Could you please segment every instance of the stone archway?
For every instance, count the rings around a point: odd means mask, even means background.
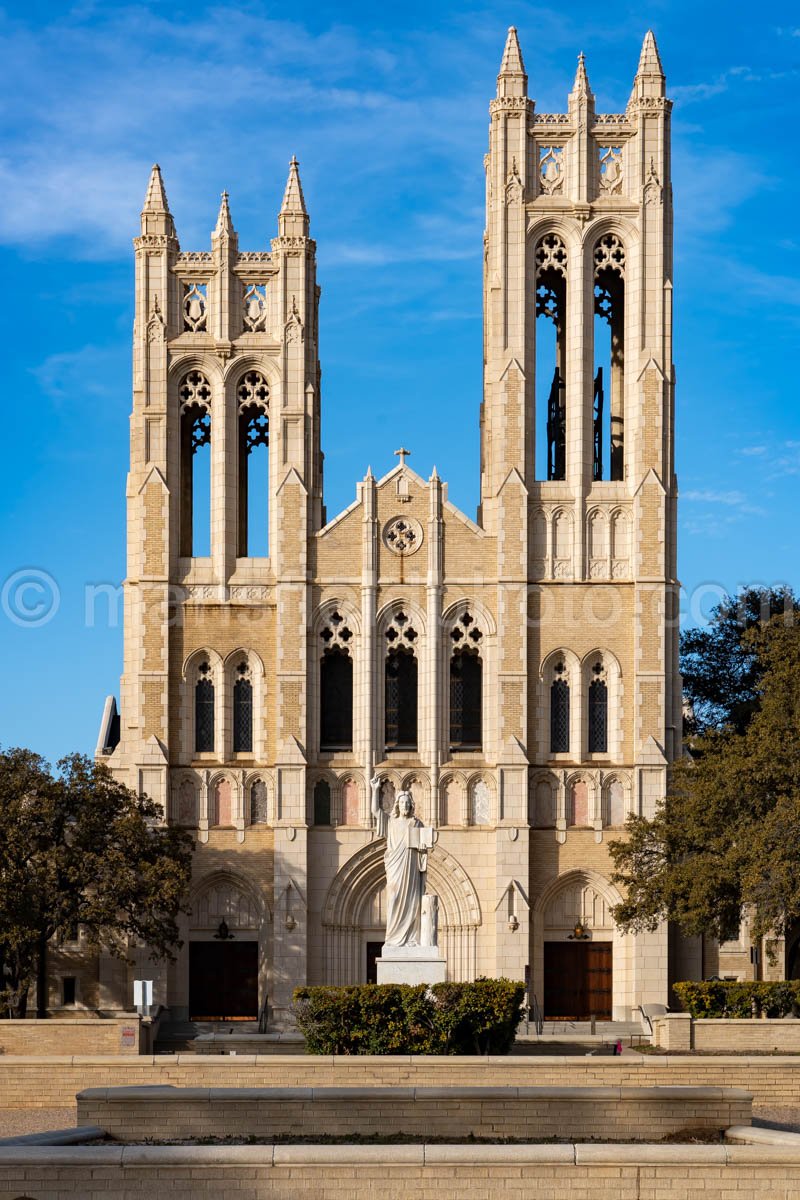
[[[334,879],[327,894],[322,914],[324,981],[329,984],[346,985],[365,981],[367,944],[383,938],[383,896],[385,888],[384,845],[381,841],[366,846],[345,863]],[[439,897],[439,943],[447,962],[447,979],[468,980],[475,978],[477,961],[477,930],[481,923],[480,903],[474,886],[462,867],[452,855],[438,846],[428,860],[428,890]]]
[[[627,1019],[633,1000],[631,994],[631,972],[632,938],[619,932],[613,922],[609,909],[621,899],[611,883],[599,873],[586,869],[567,871],[551,881],[534,904],[532,960],[533,970],[533,991],[546,1008],[548,985],[546,966],[549,960],[551,970],[575,972],[579,964],[557,963],[558,947],[562,947],[564,956],[571,950],[575,957],[580,957],[582,968],[601,971],[607,969],[610,974],[607,984],[610,990],[610,1015],[615,1019]],[[588,940],[582,942],[574,937],[577,923],[585,927]],[[581,954],[579,948],[582,944],[587,949]],[[603,953],[598,947],[610,947]]]
[[[198,1020],[257,1020],[267,991],[269,907],[248,880],[228,872],[216,872],[198,883],[192,894],[188,924],[188,1002],[190,1018]]]

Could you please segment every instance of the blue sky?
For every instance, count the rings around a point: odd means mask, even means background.
[[[517,24],[537,109],[562,112],[581,49],[600,111],[624,109],[646,27],[655,28],[673,99],[678,470],[681,489],[680,566],[691,621],[723,590],[754,581],[800,583],[797,524],[800,447],[796,350],[800,328],[797,107],[800,94],[800,11],[795,3],[575,3],[568,5],[441,3],[295,5],[218,3],[29,3],[0,7],[0,253],[3,401],[0,644],[4,669],[0,745],[27,744],[51,757],[94,746],[104,695],[119,690],[121,622],[103,597],[87,612],[86,587],[115,586],[123,579],[132,307],[132,241],[152,161],[160,161],[183,249],[207,249],[222,189],[227,187],[242,249],[266,248],[272,236],[291,154],[298,156],[319,259],[326,499],[330,516],[349,503],[368,464],[383,474],[400,442],[412,448],[411,465],[426,475],[435,461],[455,503],[474,516],[478,477],[478,410],[481,382],[481,244],[487,113],[508,24]],[[51,577],[60,600],[49,620],[19,620],[21,607],[34,614]]]

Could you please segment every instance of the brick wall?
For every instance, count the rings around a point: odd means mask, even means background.
[[[112,1055],[138,1055],[140,1050],[141,1024],[137,1013],[118,1018],[0,1020],[0,1055],[4,1055],[0,1071],[4,1071],[9,1056],[22,1056],[83,1055],[90,1053]]]
[[[237,1200],[344,1200],[349,1197],[378,1195],[384,1200],[451,1200],[497,1200],[554,1200],[686,1200],[687,1196],[702,1196],[704,1200],[728,1200],[732,1197],[788,1197],[800,1192],[800,1155],[798,1151],[754,1146],[628,1146],[567,1144],[515,1146],[376,1146],[130,1147],[0,1148],[0,1195],[117,1198],[121,1200],[169,1194],[171,1200],[192,1200],[236,1194]]]
[[[800,1019],[693,1019],[687,1014],[668,1014],[653,1021],[655,1045],[663,1049],[675,1051],[688,1050],[739,1053],[753,1051],[787,1053],[800,1053]]]
[[[119,1142],[165,1139],[232,1137],[242,1140],[275,1136],[375,1136],[390,1130],[408,1136],[446,1138],[482,1137],[546,1138],[566,1137],[620,1140],[645,1136],[655,1141],[685,1129],[723,1129],[751,1124],[751,1095],[739,1088],[651,1088],[455,1087],[446,1089],[422,1086],[413,1088],[292,1088],[176,1088],[145,1095],[137,1088],[92,1088],[78,1094],[78,1125],[102,1128]]]
[[[665,1086],[741,1087],[752,1094],[754,1106],[787,1107],[800,1105],[800,1057],[751,1058],[746,1056],[697,1057],[632,1055],[605,1058],[545,1057],[465,1057],[433,1058],[346,1056],[334,1058],[311,1056],[212,1056],[187,1054],[174,1056],[21,1058],[3,1057],[0,1063],[0,1108],[70,1106],[77,1093],[87,1088],[170,1084],[180,1087],[224,1087],[511,1086],[581,1086],[642,1087]]]

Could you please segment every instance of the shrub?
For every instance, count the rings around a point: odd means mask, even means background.
[[[778,1018],[792,1014],[800,1008],[800,981],[778,981],[774,982],[756,981],[731,981],[714,980],[699,982],[680,982],[672,986],[683,1010],[696,1018],[747,1018],[763,1015]]]
[[[524,984],[506,979],[481,979],[471,983],[442,983],[430,987],[393,984],[338,987],[302,987],[295,990],[293,1012],[310,1054],[427,1054],[454,1055],[505,1054],[511,1049],[522,1012]]]

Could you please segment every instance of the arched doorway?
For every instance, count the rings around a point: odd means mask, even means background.
[[[189,932],[189,1019],[195,1021],[235,1021],[258,1020],[259,1014],[260,938],[263,908],[257,896],[244,882],[229,875],[217,875],[202,883],[192,899]]]
[[[329,984],[344,985],[366,982],[371,974],[371,966],[382,945],[385,927],[384,900],[385,895],[384,844],[382,840],[363,848],[342,867],[330,886],[322,912],[324,981]],[[477,931],[481,923],[480,905],[474,886],[457,860],[439,845],[429,857],[427,890],[439,896],[439,944],[447,963],[447,979],[470,980],[475,978],[477,966]]]
[[[621,991],[626,973],[623,964],[626,957],[623,940],[614,927],[609,908],[618,900],[610,884],[593,873],[576,870],[554,880],[537,902],[534,925],[538,935],[535,950],[535,989],[541,998],[545,1018],[582,1021],[595,1017],[599,1020],[609,1020],[620,1007]]]

